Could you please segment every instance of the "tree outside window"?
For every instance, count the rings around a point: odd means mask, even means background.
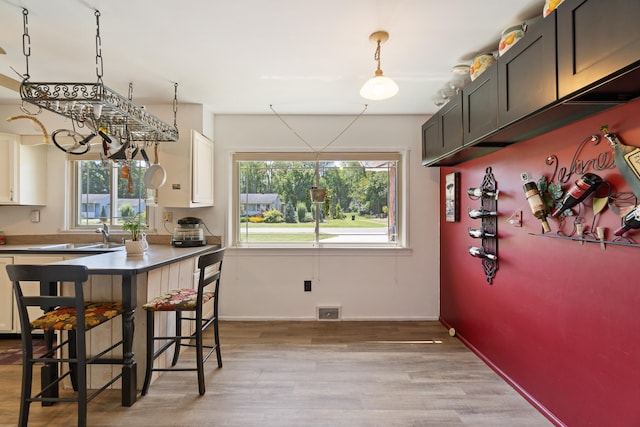
[[[362,153],[345,155],[338,153],[324,154],[322,159],[314,160],[305,153],[273,153],[265,154],[237,153],[235,159],[238,194],[234,196],[235,236],[235,243],[239,246],[253,245],[311,244],[318,245],[331,244],[398,245],[398,172],[402,157],[397,153]],[[323,203],[315,203],[311,201],[309,189],[316,186],[327,190],[327,195]],[[283,202],[281,207],[261,210],[256,202],[262,198],[278,199]]]
[[[145,163],[141,161],[119,162],[96,160],[73,160],[73,166],[76,183],[76,189],[75,206],[73,212],[73,223],[75,227],[95,227],[104,224],[115,226],[121,225],[126,218],[132,217],[139,213],[146,214],[146,190],[143,180],[145,170]],[[123,171],[126,166],[127,170]]]

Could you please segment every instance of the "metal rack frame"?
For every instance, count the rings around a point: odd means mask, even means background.
[[[177,128],[148,113],[143,107],[137,106],[100,82],[94,83],[80,83],[32,82],[25,80],[21,85],[20,92],[22,100],[70,119],[77,123],[83,123],[90,121],[101,127],[108,129],[110,133],[119,136],[127,135],[131,141],[158,142],[178,142],[179,134]]]

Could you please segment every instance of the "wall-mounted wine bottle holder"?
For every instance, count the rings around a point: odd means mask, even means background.
[[[479,248],[470,248],[470,254],[481,258],[482,265],[488,283],[492,284],[496,273],[498,269],[498,250],[497,207],[498,191],[496,182],[491,167],[487,167],[481,186],[477,189],[481,193],[481,197],[477,197],[478,191],[473,194],[468,190],[469,197],[473,199],[480,199],[481,203],[481,210],[482,214],[479,216],[472,215],[473,210],[469,212],[470,217],[474,218],[481,219],[481,234],[482,250],[473,250]],[[471,230],[469,234],[473,237]]]

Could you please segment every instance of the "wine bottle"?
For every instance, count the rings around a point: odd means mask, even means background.
[[[597,189],[597,188],[603,181],[601,177],[592,173],[586,173],[576,181],[574,185],[568,190],[560,208],[555,211],[552,215],[554,217],[560,216],[565,211],[575,206],[586,198]]]
[[[484,231],[486,230],[480,229],[473,229],[469,228],[468,231],[469,235],[474,238],[495,238],[497,234]]]
[[[636,229],[640,228],[640,204],[633,209],[633,210],[626,214],[623,218],[623,225],[617,230],[614,233],[615,236],[621,236],[629,230],[632,229]]]
[[[468,188],[467,190],[467,194],[472,198],[480,198],[497,199],[499,190],[493,191],[483,188]]]
[[[498,215],[497,211],[491,211],[483,209],[475,209],[468,211],[468,213],[469,217],[475,219],[480,218],[484,218],[496,216]]]
[[[482,258],[490,260],[495,261],[497,260],[497,256],[493,254],[489,253],[486,252],[483,248],[479,247],[469,247],[469,251],[470,255],[471,255],[478,258]]]
[[[535,182],[529,181],[531,182],[526,182],[523,186],[524,191],[531,210],[534,216],[540,220],[543,228],[544,232],[550,232],[551,230],[547,220],[547,213],[546,206],[538,190],[538,188]]]
[[[603,132],[605,137],[609,140],[614,151],[614,162],[616,166],[636,197],[640,198],[640,147],[629,146],[620,141],[616,134],[609,132],[607,125],[601,127],[601,131]]]

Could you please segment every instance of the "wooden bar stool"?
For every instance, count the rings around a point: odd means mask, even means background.
[[[87,403],[123,376],[121,371],[98,389],[89,394],[87,383],[87,366],[93,364],[123,364],[124,357],[114,359],[103,356],[120,346],[122,350],[123,339],[109,345],[95,355],[88,357],[86,336],[88,331],[122,314],[122,304],[117,302],[94,302],[84,301],[83,284],[88,278],[88,269],[83,266],[29,265],[8,265],[6,268],[14,289],[20,322],[23,358],[22,385],[19,421],[19,426],[27,426],[31,402],[42,402],[43,407],[59,402],[77,402],[77,426],[87,426]],[[33,355],[32,330],[44,330],[47,351],[44,355],[37,357]],[[59,383],[69,375],[76,394],[70,397],[59,397]],[[40,391],[34,394],[32,390],[33,365],[40,363],[44,364],[41,370],[42,383]],[[23,282],[40,282],[40,296],[24,296],[23,291]],[[73,295],[61,296],[63,282],[73,282]],[[27,307],[39,307],[44,311],[44,315],[31,316]],[[65,362],[69,369],[62,373]],[[66,338],[59,331],[67,331]],[[64,357],[64,347],[69,356]]]
[[[199,279],[196,289],[185,288],[173,289],[155,298],[142,306],[147,312],[147,346],[146,371],[142,394],[146,396],[150,384],[152,373],[158,371],[197,371],[199,394],[205,395],[204,364],[215,350],[219,369],[222,364],[219,339],[218,316],[219,288],[223,258],[225,249],[223,248],[212,253],[203,255],[198,259]],[[176,332],[174,336],[154,336],[154,312],[175,312]],[[196,368],[176,368],[182,346],[195,347],[196,351]],[[173,345],[174,353],[171,366],[166,368],[154,367],[154,361]],[[203,331],[213,324],[214,341],[212,345],[203,345]],[[189,335],[182,335],[182,320],[194,321],[194,332]],[[211,317],[203,317],[203,305],[213,299],[213,313]],[[156,350],[155,346],[155,341],[163,341],[162,345]],[[185,316],[185,312],[191,312],[190,316]]]

